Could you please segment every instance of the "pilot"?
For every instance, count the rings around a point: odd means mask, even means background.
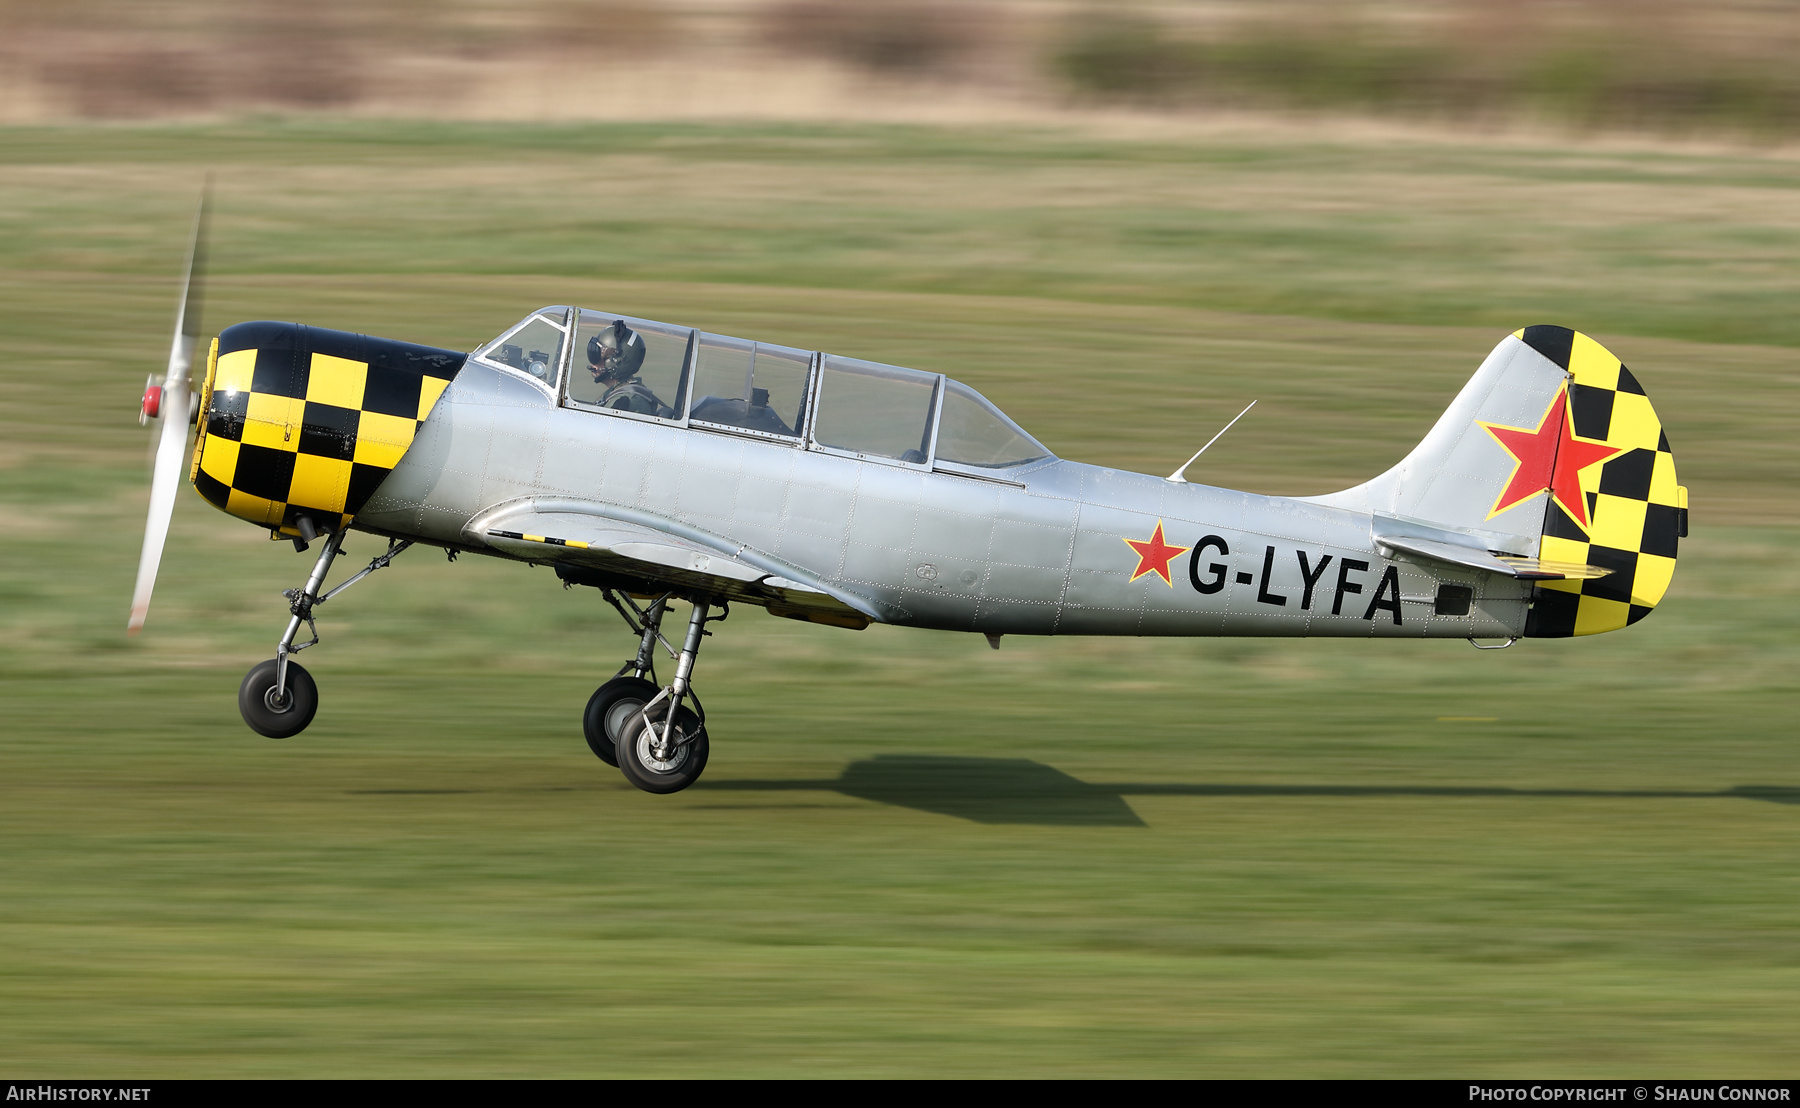
[[[588,367],[594,381],[607,389],[599,403],[604,407],[669,418],[674,413],[635,374],[644,362],[646,349],[642,338],[621,320],[615,320],[612,325],[590,339],[587,347]]]

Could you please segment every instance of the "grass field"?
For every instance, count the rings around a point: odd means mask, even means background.
[[[69,1076],[925,1075],[1791,1076],[1800,1019],[1800,774],[1794,755],[1800,390],[1800,163],[1772,157],[1424,142],[1112,142],[1053,133],[884,129],[522,128],[274,123],[5,131],[0,155],[0,719],[0,1060],[18,1074]],[[323,610],[318,722],[285,743],[257,738],[236,717],[236,682],[271,646],[306,559],[183,494],[147,634],[123,636],[147,482],[135,396],[164,345],[186,223],[203,168],[218,175],[210,322],[282,317],[467,348],[541,303],[573,302],[952,373],[985,391],[1065,457],[1166,473],[1252,397],[1263,401],[1189,476],[1268,492],[1314,493],[1369,477],[1408,450],[1501,333],[1558,321],[1596,333],[1631,365],[1659,405],[1692,496],[1694,528],[1668,601],[1626,633],[1478,654],[1461,644],[1027,639],[813,628],[741,610],[708,646],[699,672],[717,743],[706,779],[673,798],[638,794],[584,749],[577,712],[631,645],[594,593],[563,593],[548,572],[416,551]]]

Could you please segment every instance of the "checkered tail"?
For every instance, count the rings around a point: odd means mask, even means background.
[[[1570,472],[1580,490],[1546,497],[1539,558],[1545,562],[1594,566],[1612,571],[1602,577],[1539,582],[1526,632],[1528,636],[1557,637],[1594,634],[1621,628],[1642,619],[1661,601],[1670,585],[1677,560],[1679,540],[1687,534],[1687,490],[1679,484],[1669,439],[1643,387],[1620,360],[1591,338],[1563,327],[1535,326],[1516,332],[1516,337],[1566,372],[1563,434],[1556,469]],[[1570,464],[1567,455],[1578,450],[1580,459],[1599,458],[1591,464]]]

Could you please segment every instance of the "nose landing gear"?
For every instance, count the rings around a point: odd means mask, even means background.
[[[254,732],[280,740],[301,733],[313,719],[318,706],[318,687],[308,672],[289,657],[320,642],[312,610],[385,565],[414,543],[390,539],[387,551],[371,560],[368,566],[321,596],[319,591],[335,557],[341,552],[347,528],[325,536],[324,546],[304,587],[283,592],[290,604],[290,620],[277,646],[276,658],[259,663],[251,669],[240,686],[239,705],[241,715]],[[299,520],[306,540],[295,540],[299,550],[319,536],[309,518]],[[312,639],[302,643],[293,642],[302,623],[308,627]]]
[[[660,795],[683,790],[700,777],[710,754],[703,706],[691,686],[691,678],[706,623],[723,621],[729,614],[729,605],[721,605],[721,615],[709,618],[710,601],[695,600],[683,646],[677,654],[661,636],[660,627],[671,593],[658,598],[646,609],[640,609],[627,597],[622,600],[609,589],[604,594],[640,638],[637,656],[594,693],[584,714],[584,732],[589,746],[600,759],[615,767],[637,788]],[[677,659],[674,681],[659,689],[654,672],[654,649],[659,641]],[[683,704],[684,698],[694,701],[693,711]]]

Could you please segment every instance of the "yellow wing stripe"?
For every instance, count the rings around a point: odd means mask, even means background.
[[[587,541],[573,540],[568,540],[560,538],[500,530],[492,530],[487,533],[491,536],[554,546],[560,546],[576,549],[591,549],[590,545]]]

